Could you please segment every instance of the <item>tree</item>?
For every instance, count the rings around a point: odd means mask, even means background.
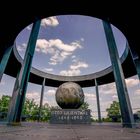
[[[39,105],[33,100],[35,99],[27,99],[26,97],[22,113],[22,120],[34,121],[38,120],[39,114]],[[6,119],[8,110],[8,108],[10,101],[11,97],[6,95],[6,97],[4,94],[0,100],[0,111],[1,115],[0,113],[1,116],[0,116],[3,120],[3,118]],[[50,119],[51,114],[51,110],[60,109],[60,107],[56,106],[52,107],[54,106],[50,107],[48,104],[44,104],[42,107],[41,114],[41,119],[39,120],[44,121],[49,121]],[[89,104],[86,102],[85,102],[81,105],[80,109],[89,109]]]
[[[86,102],[84,102],[80,107],[80,109],[89,109],[89,104]]]
[[[0,100],[0,111],[3,112],[7,112],[8,111],[8,107],[10,102],[11,97],[7,95],[3,95],[1,99]]]
[[[10,101],[11,97],[7,95],[3,95],[1,99],[0,100],[0,118],[2,119],[6,119],[8,110],[8,108]]]
[[[133,114],[135,122],[140,122],[140,111],[137,111],[137,112]]]
[[[58,106],[52,106],[50,107],[51,111],[56,110],[63,109]]]
[[[106,109],[106,110],[108,114],[107,113],[108,118],[112,120],[114,122],[120,122],[121,121],[121,117],[120,110],[119,102],[115,101],[113,101],[113,102],[110,106],[110,107]]]
[[[45,106],[45,104],[42,108],[41,115],[41,121],[49,121],[51,116],[51,108],[49,106]]]
[[[34,121],[38,120],[39,114],[39,108],[38,104],[33,100],[35,99],[30,100],[26,98],[24,106],[23,113],[22,112],[23,116],[22,114],[23,117],[27,117],[27,119],[25,118],[23,118],[29,121]],[[48,121],[50,118],[50,108],[49,106],[45,104],[45,105],[42,106],[41,113],[41,119],[39,120],[44,121]]]
[[[27,117],[27,120],[37,120],[38,118],[39,111],[39,107],[34,100],[34,99],[31,100],[26,98],[23,110],[22,115],[22,117]]]
[[[34,100],[34,99],[31,100],[26,98],[25,101],[22,113],[22,120],[26,121],[25,120],[33,121],[38,120],[39,114],[39,106]],[[0,100],[0,119],[2,119],[2,120],[7,118],[8,109],[11,97],[7,95],[3,95],[1,99]],[[51,113],[50,108],[49,106],[45,104],[45,105],[42,106],[41,117],[41,121],[48,121],[50,119],[50,115]]]
[[[138,111],[135,113],[139,115],[137,116],[140,116],[140,111]]]

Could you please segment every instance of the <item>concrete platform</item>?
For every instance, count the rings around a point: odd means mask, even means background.
[[[22,126],[7,126],[3,123],[4,124],[0,124],[0,140],[140,140],[140,127],[135,129],[123,128],[122,129],[121,124],[104,123],[100,124],[94,123],[90,125],[76,125],[78,124],[70,125],[55,124],[39,123],[22,123]]]

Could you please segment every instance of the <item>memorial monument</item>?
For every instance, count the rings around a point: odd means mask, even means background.
[[[51,118],[50,123],[83,123],[90,123],[90,110],[85,110],[79,109],[80,107],[84,102],[84,93],[81,87],[77,83],[71,82],[67,82],[59,86],[57,90],[55,95],[57,104],[58,104],[62,109],[53,110],[51,113]]]
[[[82,89],[78,84],[71,82],[67,82],[63,84],[57,89],[56,94],[56,101],[59,106],[63,109],[77,109],[83,104],[84,100],[84,94]]]

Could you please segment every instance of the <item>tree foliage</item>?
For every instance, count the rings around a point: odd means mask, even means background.
[[[39,107],[34,100],[35,99],[30,100],[26,98],[24,105],[23,111],[22,114],[23,118],[27,118],[29,120],[36,120],[38,116],[39,111]]]
[[[84,102],[80,107],[80,109],[89,109],[89,104],[86,102]]]
[[[24,105],[24,107],[22,113],[22,117],[24,121],[25,119],[31,121],[33,121],[38,120],[39,112],[39,106],[34,100],[34,99],[31,100],[26,98]],[[1,99],[0,100],[0,117],[1,119],[5,119],[7,118],[7,114],[10,101],[11,97],[6,95],[3,95]],[[43,107],[42,105],[41,117],[41,121],[48,121],[50,118],[50,112],[51,108],[48,106],[44,105]]]
[[[22,120],[33,121],[35,121],[39,119],[38,116],[39,118],[39,105],[33,100],[35,99],[27,99],[26,97],[22,113]],[[51,108],[48,104],[44,104],[42,107],[41,112],[41,116],[40,120],[43,121],[49,121],[50,119],[51,114],[51,110],[60,109],[60,107],[56,106],[52,106]],[[11,97],[6,95],[6,97],[4,94],[0,100],[0,111],[1,115],[4,114],[4,116],[2,117],[0,116],[1,118],[5,118],[6,120],[8,109],[8,108],[10,101]],[[85,102],[81,105],[80,109],[89,109],[89,104],[86,102]]]
[[[8,107],[10,102],[10,99],[11,97],[7,95],[3,95],[1,99],[0,100],[0,112],[7,112],[8,111]]]
[[[8,108],[10,101],[11,97],[7,95],[3,95],[1,99],[0,100],[0,119],[1,119],[5,120],[7,116]]]
[[[119,102],[115,101],[113,101],[113,102],[110,106],[110,107],[106,109],[107,113],[107,115],[108,119],[112,120],[114,122],[119,122],[121,119],[120,109]]]
[[[140,122],[140,111],[138,111],[132,115],[134,115],[134,118],[135,122]]]
[[[39,119],[39,106],[34,100],[33,98],[32,100],[26,99],[25,102],[24,106],[23,113],[22,113],[24,117],[28,117],[27,118],[26,120],[33,121],[35,121]],[[40,120],[43,121],[48,121],[50,118],[50,108],[49,106],[45,104],[45,105],[42,106]]]

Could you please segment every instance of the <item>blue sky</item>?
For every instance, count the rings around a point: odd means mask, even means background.
[[[111,65],[111,64],[108,52],[107,44],[101,20],[92,17],[84,16],[69,15],[63,16],[50,17],[42,20],[39,34],[36,46],[36,49],[34,57],[32,66],[45,72],[60,75],[70,76],[83,75],[93,73],[102,70],[107,67]],[[117,95],[114,84],[109,84],[99,87],[101,104],[101,110],[104,111],[109,105],[113,100],[117,100]],[[136,75],[126,80],[129,93],[133,107],[134,108],[139,108],[140,94],[139,81]],[[32,23],[22,31],[18,36],[16,40],[17,48],[21,56],[24,57],[24,55],[28,40],[31,31]],[[9,76],[4,75],[2,81],[0,85],[0,95],[5,94],[11,95],[14,84],[15,79]],[[118,49],[119,53],[119,56],[121,56],[125,48],[126,40],[123,34],[116,28],[112,24],[112,27]],[[85,99],[90,105],[91,111],[97,111],[96,104],[95,87],[90,88],[84,88]],[[38,104],[39,101],[41,86],[29,83],[27,93],[27,97],[31,99],[34,98]],[[57,105],[54,98],[56,88],[49,87],[45,87],[44,103],[48,103],[51,105]],[[104,117],[105,113],[102,114]]]
[[[111,62],[109,57],[107,45],[103,28],[101,20],[95,18],[84,16],[74,16],[68,15],[70,16],[62,16],[52,17],[48,19],[43,19],[42,22],[38,38],[36,50],[33,61],[33,66],[39,69],[50,73],[64,75],[68,76],[75,75],[82,75],[91,73],[96,72],[110,66]],[[27,44],[29,36],[31,29],[31,25],[22,31],[16,39],[17,47],[21,56],[24,56],[25,48]],[[113,29],[120,56],[121,56],[125,48],[126,40],[123,35],[117,28],[113,27]]]

